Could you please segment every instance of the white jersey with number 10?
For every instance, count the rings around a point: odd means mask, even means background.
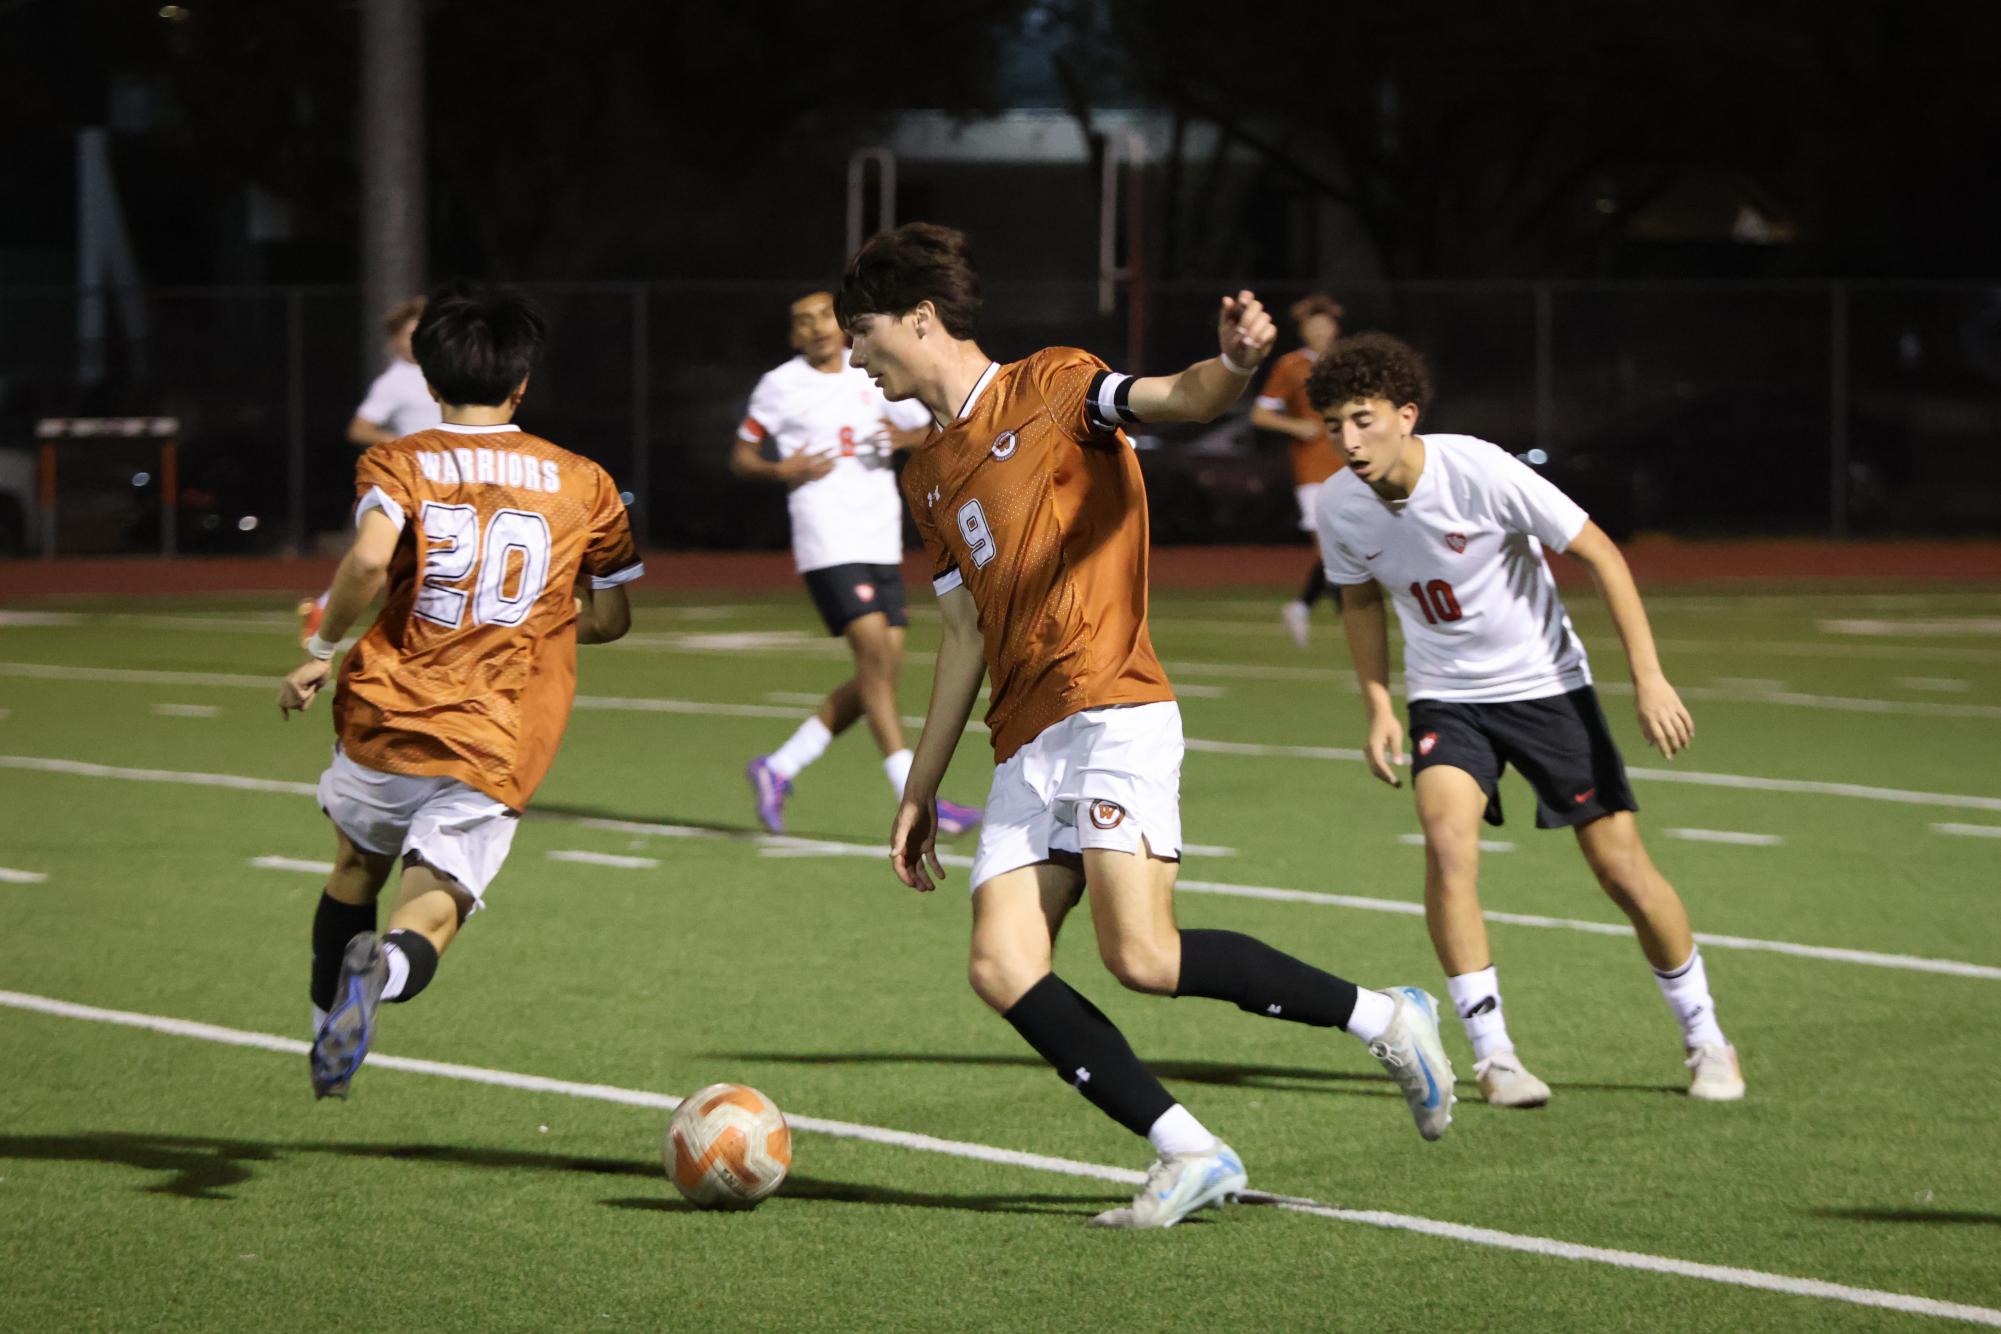
[[[1512,702],[1564,694],[1592,683],[1588,660],[1558,594],[1542,550],[1564,551],[1588,521],[1587,513],[1548,480],[1502,449],[1476,437],[1426,433],[1424,468],[1409,498],[1391,503],[1345,469],[1324,484],[1318,502],[1318,531],[1327,577],[1336,584],[1380,583],[1394,603],[1405,640],[1405,673],[1408,698],[1465,702]]]

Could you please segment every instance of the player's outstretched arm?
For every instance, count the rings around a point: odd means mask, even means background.
[[[346,437],[350,443],[362,449],[395,438],[384,425],[372,422],[357,414],[351,421],[346,432]]]
[[[290,711],[306,709],[331,672],[332,645],[340,641],[380,593],[400,534],[397,524],[380,509],[369,509],[360,519],[355,539],[336,571],[318,633],[308,643],[308,660],[286,675],[281,682],[278,701],[282,717],[288,719]],[[317,644],[324,652],[314,651]]]
[[[984,650],[974,600],[961,586],[938,598],[943,632],[937,655],[931,697],[906,786],[893,823],[890,844],[891,865],[904,885],[927,893],[946,875],[935,851],[937,791],[969,718],[985,674]]]
[[[1588,522],[1567,547],[1567,553],[1585,565],[1591,572],[1622,641],[1634,686],[1639,725],[1644,739],[1669,760],[1692,741],[1694,730],[1692,717],[1663,673],[1648,618],[1628,565],[1616,545],[1595,522]]]
[[[1221,299],[1218,324],[1219,356],[1198,363],[1175,375],[1139,378],[1133,381],[1127,402],[1134,415],[1144,422],[1210,422],[1237,401],[1276,342],[1276,327],[1258,299],[1248,289]]]
[[[1313,440],[1327,429],[1324,421],[1318,419],[1294,417],[1276,410],[1260,406],[1254,406],[1250,415],[1251,424],[1258,429],[1283,434],[1297,440]]]
[[[1396,769],[1409,761],[1403,750],[1403,733],[1389,688],[1389,652],[1385,611],[1379,585],[1373,582],[1342,585],[1340,605],[1343,625],[1364,703],[1367,731],[1365,758],[1373,775],[1394,788],[1402,786]]]

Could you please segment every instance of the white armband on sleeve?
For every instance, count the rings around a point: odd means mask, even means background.
[[[603,590],[624,584],[640,578],[644,573],[643,562],[636,562],[626,567],[607,575],[591,574],[591,585],[594,590]]]
[[[934,593],[938,596],[942,597],[963,586],[963,578],[959,570],[955,567],[933,578]]]
[[[1134,426],[1143,424],[1129,406],[1129,398],[1135,377],[1106,370],[1094,374],[1087,391],[1085,407],[1086,413],[1093,425],[1108,433],[1122,426]]]

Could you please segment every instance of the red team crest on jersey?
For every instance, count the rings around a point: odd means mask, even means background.
[[[1117,827],[1125,819],[1126,811],[1116,803],[1105,801],[1094,801],[1090,808],[1090,817],[1094,826],[1102,830],[1109,830]]]
[[[1438,738],[1436,732],[1427,732],[1418,739],[1417,748],[1420,756],[1429,756],[1436,746]]]
[[[1468,542],[1468,538],[1464,533],[1453,532],[1446,535],[1445,541],[1449,548],[1457,554],[1465,552]]]

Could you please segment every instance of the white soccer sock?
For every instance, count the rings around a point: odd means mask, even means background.
[[[1366,988],[1358,988],[1358,995],[1346,1031],[1366,1044],[1380,1040],[1388,1030],[1395,1013],[1395,999],[1386,993]]]
[[[1217,1141],[1217,1137],[1203,1126],[1183,1105],[1176,1103],[1160,1116],[1149,1130],[1147,1136],[1155,1151],[1163,1157],[1172,1154],[1198,1153],[1207,1152]]]
[[[831,742],[833,733],[816,716],[808,718],[782,746],[768,757],[766,763],[782,778],[789,781],[823,754]]]
[[[1724,1044],[1726,1040],[1716,1020],[1715,1005],[1710,993],[1702,957],[1697,947],[1682,967],[1669,971],[1654,970],[1662,994],[1675,1014],[1684,1034],[1684,1045],[1689,1048],[1712,1044]]]
[[[890,784],[899,798],[906,788],[914,757],[912,749],[904,748],[884,758],[883,763],[884,770]]]
[[[1491,965],[1483,970],[1447,977],[1451,1000],[1473,1047],[1476,1062],[1483,1061],[1496,1054],[1511,1050],[1513,1045],[1506,1028],[1495,967]]]
[[[386,1002],[400,997],[409,975],[409,960],[399,946],[393,942],[385,939],[380,947],[388,968],[388,976],[380,998]]]

